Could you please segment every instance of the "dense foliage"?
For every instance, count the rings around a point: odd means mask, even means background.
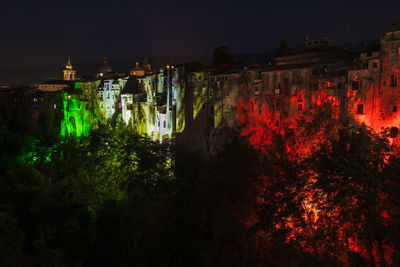
[[[396,148],[390,145],[387,139],[373,133],[364,126],[356,126],[344,118],[324,119],[329,110],[322,109],[310,117],[299,120],[296,130],[288,129],[284,135],[280,133],[268,133],[269,141],[262,149],[249,145],[246,137],[238,137],[217,154],[207,155],[171,144],[159,144],[140,136],[132,129],[122,124],[111,127],[103,125],[84,138],[62,138],[46,135],[31,136],[10,130],[6,122],[0,125],[1,162],[0,172],[0,266],[322,266],[365,266],[377,264],[381,266],[400,264],[400,160]]]

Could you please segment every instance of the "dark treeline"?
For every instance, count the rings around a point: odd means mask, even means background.
[[[61,139],[54,135],[44,134],[33,136],[11,129],[9,123],[2,121],[0,128],[0,266],[343,266],[367,266],[377,264],[381,266],[400,265],[400,198],[400,159],[396,150],[386,138],[375,135],[363,126],[355,126],[346,119],[326,119],[326,113],[323,109],[310,120],[300,120],[296,132],[288,130],[286,135],[268,133],[271,139],[268,145],[259,150],[248,144],[246,136],[230,140],[218,154],[206,155],[172,144],[159,144],[140,136],[131,128],[119,123],[114,127],[104,125],[92,131],[90,137],[78,140],[74,138]]]

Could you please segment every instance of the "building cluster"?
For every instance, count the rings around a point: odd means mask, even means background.
[[[275,58],[275,64],[257,65],[244,65],[240,64],[213,66],[207,66],[194,62],[176,65],[169,65],[155,72],[147,59],[133,67],[127,75],[113,71],[105,56],[96,77],[89,79],[77,79],[76,72],[69,61],[63,73],[64,80],[47,82],[38,86],[39,91],[57,93],[60,97],[63,118],[61,128],[61,135],[88,135],[90,129],[100,121],[114,119],[120,113],[124,122],[135,127],[142,134],[160,141],[172,138],[176,135],[185,137],[190,144],[208,142],[210,136],[227,127],[239,129],[244,134],[270,127],[286,127],[298,116],[329,100],[338,111],[351,113],[356,120],[374,129],[378,132],[389,128],[391,138],[396,138],[400,124],[400,85],[397,81],[400,76],[400,26],[393,25],[381,39],[380,46],[370,47],[361,53],[355,53],[332,45],[329,39],[307,40],[304,50],[288,53],[284,53]]]

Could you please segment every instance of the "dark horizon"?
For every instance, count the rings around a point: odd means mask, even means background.
[[[385,0],[377,5],[375,1],[315,1],[311,0],[299,1],[288,0],[276,2],[242,1],[212,1],[195,2],[171,1],[165,2],[156,0],[149,3],[119,1],[111,3],[90,1],[80,2],[73,0],[62,5],[49,1],[34,2],[22,1],[4,3],[1,10],[0,27],[3,37],[0,46],[0,68],[32,68],[50,66],[57,66],[64,63],[69,55],[76,62],[95,60],[105,54],[115,61],[143,56],[168,55],[211,55],[214,48],[220,45],[227,45],[231,47],[234,54],[251,53],[261,53],[275,49],[283,37],[290,45],[295,46],[303,44],[306,36],[315,39],[321,36],[330,36],[335,44],[351,43],[380,37],[393,22],[400,22],[400,17],[397,13],[400,7],[400,2]]]

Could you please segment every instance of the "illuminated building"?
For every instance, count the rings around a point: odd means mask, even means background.
[[[41,91],[54,91],[52,92],[59,91],[69,88],[73,88],[74,82],[76,79],[76,72],[71,64],[69,57],[68,60],[66,67],[63,71],[63,80],[54,80],[45,82],[38,85],[38,89]]]
[[[141,67],[140,67],[138,62],[136,62],[136,66],[130,70],[130,75],[132,76],[143,77],[145,74],[145,70]]]
[[[74,82],[73,81],[57,80],[51,80],[53,81],[49,81],[42,83],[41,82],[38,86],[38,89],[41,91],[52,91],[54,92],[63,90],[68,88],[73,87]]]
[[[123,88],[127,80],[127,79],[120,76],[116,76],[112,78],[98,80],[99,84],[97,89],[97,93],[99,101],[99,108],[103,110],[109,120],[113,116],[116,111],[121,109],[121,104],[120,100],[122,88]]]
[[[68,61],[66,66],[64,70],[63,71],[63,76],[64,81],[75,81],[76,79],[76,70],[74,70],[72,64],[71,66],[70,58],[68,58]]]
[[[359,122],[371,127],[377,132],[388,131],[391,137],[397,137],[398,129],[400,126],[400,115],[398,111],[400,104],[399,80],[400,70],[399,56],[400,50],[400,27],[393,24],[387,33],[381,38],[380,45],[380,50],[376,49],[368,50],[361,54],[358,66],[353,70],[349,71],[348,96],[349,108],[351,113]]]
[[[283,54],[275,59],[276,65],[229,65],[205,67],[197,63],[190,63],[175,65],[168,65],[158,71],[153,72],[147,59],[143,60],[142,66],[137,63],[128,76],[112,71],[105,56],[96,78],[85,81],[75,81],[73,88],[64,90],[70,98],[66,99],[66,110],[63,129],[76,135],[87,135],[89,129],[104,119],[110,119],[120,112],[124,122],[136,128],[139,133],[160,141],[177,137],[188,145],[200,144],[208,149],[215,138],[227,129],[234,129],[245,135],[259,136],[267,129],[282,131],[289,127],[295,127],[295,120],[326,102],[332,103],[332,112],[338,115],[348,111],[358,123],[364,123],[379,132],[383,130],[389,131],[391,137],[397,136],[400,119],[398,112],[400,101],[400,94],[397,89],[400,69],[399,61],[400,45],[400,28],[393,25],[381,40],[380,47],[373,47],[357,55],[342,48],[332,46],[327,38],[307,42],[304,50]],[[83,117],[77,116],[80,112],[84,113]],[[43,83],[38,89],[45,88]],[[66,85],[71,81],[62,81]]]
[[[71,89],[63,90],[62,94],[63,108],[63,112],[64,116],[61,122],[61,129],[60,136],[74,136],[79,137],[84,136],[88,136],[91,129],[97,126],[99,121],[105,122],[106,116],[102,110],[98,108],[98,102],[97,91],[100,81],[98,80],[91,80],[87,81],[83,81],[75,82],[75,86]]]

